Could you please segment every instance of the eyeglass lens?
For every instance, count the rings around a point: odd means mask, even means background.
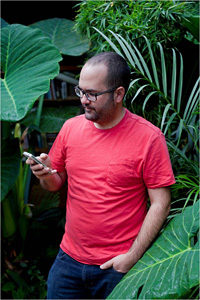
[[[82,91],[79,87],[75,87],[75,91],[77,96],[81,98],[85,95],[88,100],[91,101],[96,101],[96,96],[94,95],[89,95],[91,94],[84,92],[86,91]]]

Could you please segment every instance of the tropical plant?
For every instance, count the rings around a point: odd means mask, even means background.
[[[19,216],[27,215],[26,209],[27,205],[24,205],[24,194],[26,177],[24,177],[21,159],[22,149],[20,145],[20,140],[21,136],[20,129],[20,124],[16,123],[23,118],[31,108],[33,104],[38,98],[41,95],[48,91],[49,87],[49,81],[57,75],[59,71],[59,67],[58,63],[61,59],[59,52],[52,44],[48,38],[45,38],[39,30],[30,28],[19,24],[5,26],[2,30],[1,41],[2,45],[1,50],[2,64],[1,68],[5,76],[1,78],[2,104],[1,118],[3,121],[2,144],[3,148],[2,155],[2,193],[1,200],[3,200],[3,212],[3,220],[4,228],[7,228],[6,233],[6,237],[12,236],[18,228],[13,226],[9,232],[11,225],[17,217],[15,216],[11,217],[14,210],[8,207],[10,202],[6,197],[18,178],[17,190],[14,194],[18,195],[17,200],[17,204]],[[11,218],[7,218],[8,210]],[[10,144],[16,145],[10,148]],[[15,166],[15,172],[13,172],[13,166]],[[24,167],[24,171],[27,172],[26,167]]]
[[[128,273],[124,277],[108,297],[108,299],[192,299],[198,297],[199,281],[199,234],[199,208],[199,201],[192,206],[186,208],[184,212],[175,217],[168,225],[162,233],[144,255]]]
[[[88,49],[88,43],[86,39],[82,38],[74,32],[69,33],[69,29],[72,30],[72,25],[70,20],[60,19],[53,19],[42,21],[31,26],[41,28],[46,27],[48,33],[44,34],[41,30],[25,26],[18,24],[10,25],[1,19],[3,25],[1,42],[2,44],[2,64],[1,69],[3,73],[3,77],[1,80],[2,100],[2,104],[1,120],[5,121],[3,124],[3,139],[9,136],[14,126],[14,122],[21,121],[31,109],[35,101],[40,97],[36,120],[32,124],[39,128],[41,117],[43,101],[43,96],[49,89],[49,82],[59,73],[59,67],[58,63],[62,58],[59,52],[71,54],[73,48],[73,55],[79,55]],[[68,29],[68,46],[65,42],[61,46],[61,41],[63,37],[63,29]],[[8,186],[4,183],[1,200],[8,191]],[[3,173],[3,181],[5,178],[5,183],[9,183]],[[52,30],[54,33],[54,40],[52,37]],[[69,40],[73,33],[73,39]],[[12,181],[15,181],[13,176]],[[67,37],[65,33],[65,39]],[[57,25],[55,30],[56,23]]]
[[[190,174],[186,175],[187,174],[181,174],[176,176],[176,183],[173,187],[172,185],[173,199],[179,199],[173,202],[174,209],[172,206],[171,211],[170,217],[168,218],[172,218],[187,206],[190,204],[194,203],[198,200],[199,196],[200,189],[199,188],[199,182],[198,177]]]
[[[44,34],[46,36],[50,38],[52,42],[59,50],[61,54],[75,56],[79,56],[88,51],[89,49],[89,42],[87,38],[82,34],[78,33],[74,28],[74,22],[70,20],[66,19],[56,18],[52,18],[54,19],[49,19],[41,21],[35,23],[30,25],[33,28],[37,28],[41,30]]]
[[[31,264],[26,261],[23,261],[18,264],[18,269],[16,265],[12,270],[8,269],[5,272],[2,277],[2,283],[1,287],[2,295],[2,299],[30,299],[30,294],[33,299],[45,299],[46,295],[46,281],[44,277],[36,266],[36,261],[31,262]]]
[[[187,133],[188,142],[184,150],[185,153],[191,145],[190,143],[197,148],[199,146],[195,143],[194,134],[198,134],[194,125],[197,121],[197,116],[195,113],[198,103],[200,92],[199,84],[200,80],[200,76],[196,81],[187,101],[183,102],[182,92],[183,88],[183,60],[180,51],[178,54],[180,61],[177,60],[177,52],[172,48],[173,61],[171,70],[168,69],[171,67],[166,65],[165,54],[161,43],[157,43],[160,51],[160,60],[161,66],[159,66],[162,72],[160,75],[158,72],[158,68],[156,64],[159,60],[157,55],[156,59],[150,43],[148,39],[144,36],[148,49],[151,64],[146,63],[145,59],[139,50],[133,43],[129,44],[123,37],[111,31],[110,32],[115,38],[119,44],[119,48],[104,34],[95,28],[95,30],[101,34],[114,50],[128,61],[133,71],[132,74],[134,74],[137,78],[131,81],[129,89],[132,89],[135,84],[140,81],[140,86],[131,101],[132,107],[133,109],[133,104],[137,97],[143,92],[143,103],[142,110],[145,115],[145,107],[152,96],[158,96],[156,99],[163,102],[164,108],[159,126],[166,136],[174,141],[178,147],[184,131]]]
[[[20,267],[23,260],[23,254],[25,242],[30,224],[30,217],[32,217],[32,211],[31,206],[28,202],[27,182],[30,181],[30,171],[27,166],[22,160],[22,140],[25,132],[29,133],[34,130],[40,133],[41,118],[43,107],[43,95],[49,90],[50,80],[54,78],[59,72],[59,63],[62,59],[60,52],[49,37],[45,36],[43,32],[39,29],[29,27],[18,24],[10,25],[1,19],[2,26],[1,43],[1,74],[2,108],[1,112],[2,128],[2,157],[1,172],[2,188],[1,192],[2,208],[2,227],[4,250],[2,256],[4,262],[3,266],[4,272],[4,292],[10,293],[15,286],[14,292],[15,296],[26,295],[28,290],[23,289],[25,282],[20,287],[20,274],[25,274],[30,267],[29,265],[24,273]],[[24,118],[31,110],[34,103],[39,98],[39,104],[36,112],[34,118],[30,119],[30,123],[25,122],[28,129],[24,127],[23,122]],[[53,217],[53,210],[55,201],[51,201],[51,206],[47,208],[51,210],[51,214],[46,213],[41,217],[44,219]],[[56,126],[62,126],[64,116],[59,116],[60,123]],[[46,113],[53,119],[51,111]],[[57,195],[53,194],[53,199],[57,200]],[[54,118],[54,125],[58,118],[58,116]],[[30,279],[27,274],[25,281]],[[69,113],[75,114],[75,109]],[[84,51],[82,47],[81,53]],[[67,117],[66,109],[65,116]]]
[[[2,108],[1,117],[3,125],[2,138],[3,136],[2,179],[2,200],[4,199],[16,181],[20,171],[20,187],[20,202],[19,207],[23,206],[23,198],[24,190],[26,185],[23,181],[23,173],[21,160],[22,148],[20,148],[20,142],[21,134],[15,142],[15,151],[12,152],[12,147],[9,152],[6,149],[9,143],[13,143],[12,139],[15,126],[20,127],[20,123],[15,124],[23,119],[31,109],[35,101],[39,98],[39,103],[36,115],[29,124],[25,122],[28,127],[32,124],[34,129],[40,132],[39,128],[43,106],[43,96],[49,89],[50,80],[54,78],[59,72],[59,67],[58,63],[62,58],[59,52],[73,54],[69,51],[73,50],[74,55],[79,55],[88,49],[88,42],[84,39],[80,39],[80,35],[70,32],[69,29],[72,31],[72,25],[70,20],[60,19],[52,19],[39,22],[39,24],[34,24],[33,27],[43,28],[45,23],[48,34],[44,34],[41,30],[25,26],[18,24],[10,25],[1,19],[2,25],[2,64],[1,69],[3,73],[3,78],[1,78],[2,102]],[[68,46],[65,42],[62,47],[61,40],[63,37],[63,29],[68,29]],[[58,129],[58,118],[54,117],[54,125],[56,121]],[[6,236],[13,235],[14,228],[11,229],[12,235],[7,232]],[[51,30],[54,30],[54,40],[52,37]],[[4,200],[3,206],[9,207]],[[63,117],[59,127],[63,125]],[[15,166],[15,173],[13,174],[13,168]],[[73,33],[73,39],[69,40]],[[26,174],[28,172],[24,166]],[[56,34],[55,27],[57,23]],[[9,174],[13,175],[11,179]],[[8,213],[11,215],[12,210]],[[52,113],[51,118],[53,121]],[[49,33],[50,37],[47,37]]]
[[[192,26],[189,24],[194,21],[190,17],[194,15],[198,15],[198,4],[193,1],[177,1],[173,0],[165,1],[137,1],[133,0],[121,1],[113,0],[115,1],[100,1],[82,1],[76,5],[77,9],[77,15],[75,19],[76,29],[87,36],[91,41],[91,53],[106,51],[111,49],[110,45],[99,35],[95,32],[94,27],[98,28],[101,31],[109,38],[112,37],[110,30],[119,34],[128,41],[132,41],[139,47],[141,52],[146,48],[146,44],[144,43],[143,34],[147,37],[154,47],[154,43],[159,41],[162,42],[163,47],[176,46],[182,41],[186,32],[190,31],[190,41],[194,32],[190,30]]]
[[[2,42],[1,49],[2,64],[1,68],[4,73],[4,77],[1,81],[1,86],[3,106],[2,105],[1,120],[8,122],[15,122],[21,120],[31,108],[38,97],[45,93],[49,90],[49,81],[57,75],[59,71],[59,67],[58,63],[62,58],[58,50],[54,46],[49,39],[45,37],[39,30],[30,28],[19,24],[15,24],[13,25],[8,25],[2,29],[1,44]]]
[[[114,42],[96,28],[95,29],[109,44],[113,50],[125,58],[128,62],[131,68],[133,78],[128,89],[132,89],[139,81],[140,85],[136,89],[135,95],[128,94],[125,105],[128,103],[128,97],[131,97],[131,107],[134,112],[134,105],[139,97],[142,104],[142,112],[145,117],[149,116],[147,107],[150,102],[149,110],[155,110],[156,119],[150,120],[161,128],[166,137],[171,156],[172,164],[175,170],[177,184],[172,187],[173,196],[172,209],[170,213],[169,219],[173,218],[169,225],[163,230],[161,235],[139,262],[135,265],[114,290],[109,297],[111,299],[161,299],[165,298],[170,299],[197,297],[199,280],[198,279],[198,268],[199,248],[197,232],[199,231],[198,214],[199,203],[197,200],[199,192],[198,179],[198,125],[197,110],[200,92],[199,83],[200,79],[198,78],[195,83],[186,99],[183,98],[183,94],[184,78],[183,74],[184,64],[182,56],[179,51],[172,49],[172,59],[169,61],[165,59],[165,53],[161,43],[158,43],[158,50],[153,49],[148,39],[143,37],[146,43],[148,51],[144,56],[134,44],[127,41],[120,35],[110,31],[116,42]],[[193,204],[190,208],[186,206]]]
[[[80,113],[80,107],[78,106],[67,106],[60,109],[61,108],[44,107],[42,111],[42,118],[40,122],[39,129],[42,132],[49,132],[53,133],[53,132],[57,133],[67,119],[71,118]],[[37,111],[30,111],[26,116],[21,122],[26,127],[30,126],[30,124],[33,124],[37,114]]]

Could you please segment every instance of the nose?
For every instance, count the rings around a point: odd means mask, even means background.
[[[90,100],[88,100],[85,94],[84,94],[82,98],[80,100],[82,104],[86,104],[90,103]]]

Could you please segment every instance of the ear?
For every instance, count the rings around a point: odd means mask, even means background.
[[[114,100],[117,104],[118,103],[122,102],[125,94],[125,91],[124,87],[121,86],[117,88],[114,93]]]

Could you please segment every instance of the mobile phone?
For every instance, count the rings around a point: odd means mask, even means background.
[[[44,168],[50,168],[48,167],[44,164],[44,163],[39,160],[32,154],[27,152],[23,152],[23,155],[27,158],[29,158],[36,162],[38,164],[40,164],[44,166]],[[57,170],[54,170],[50,169],[49,172],[50,173],[52,174],[57,172],[55,171]]]

